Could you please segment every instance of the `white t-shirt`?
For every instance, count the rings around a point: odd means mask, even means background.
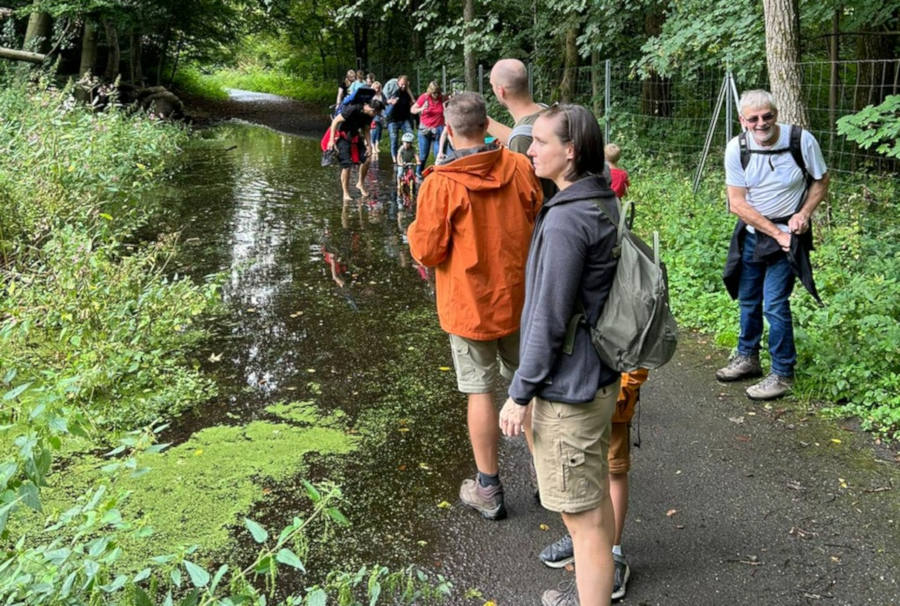
[[[747,188],[747,202],[762,215],[769,218],[789,216],[795,212],[805,186],[802,172],[789,151],[779,154],[751,154],[746,169],[742,168],[740,160],[740,147],[738,137],[734,137],[727,145],[725,155],[726,185]],[[828,171],[820,148],[815,138],[804,129],[801,136],[801,151],[808,173],[817,181]],[[751,133],[747,135],[748,149],[789,149],[791,125],[777,124],[780,128],[779,139],[774,145],[766,147],[757,144]],[[788,231],[787,225],[778,225],[782,231]]]

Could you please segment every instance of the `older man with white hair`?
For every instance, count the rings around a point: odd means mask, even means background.
[[[763,380],[747,388],[746,393],[752,400],[769,400],[781,397],[792,389],[796,353],[789,299],[802,259],[808,264],[808,253],[812,246],[810,227],[813,213],[827,193],[829,176],[819,144],[809,131],[777,122],[778,110],[771,94],[763,89],[744,92],[740,102],[740,122],[746,131],[728,143],[725,156],[727,194],[731,212],[739,217],[733,236],[724,278],[730,293],[740,302],[740,333],[736,353],[727,365],[715,373],[719,381],[735,381],[762,376],[759,354],[764,315],[769,324],[768,346],[771,357],[771,371]],[[812,283],[810,273],[807,288]]]

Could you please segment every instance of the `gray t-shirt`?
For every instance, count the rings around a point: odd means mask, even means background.
[[[725,155],[726,185],[747,188],[747,202],[762,215],[769,218],[790,216],[795,212],[805,188],[802,170],[797,165],[789,151],[779,154],[751,154],[746,169],[741,167],[739,139],[735,137],[727,145]],[[801,151],[809,173],[815,181],[821,179],[828,170],[817,140],[805,129],[801,136]],[[747,135],[748,149],[789,149],[791,125],[778,124],[780,131],[778,140],[774,145],[767,147],[758,145],[751,134]],[[782,231],[788,231],[787,225],[778,225]]]

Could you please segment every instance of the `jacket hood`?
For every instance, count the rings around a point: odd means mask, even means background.
[[[608,181],[603,175],[590,175],[577,181],[564,190],[560,191],[549,200],[545,202],[544,206],[549,207],[556,204],[570,202],[578,200],[586,200],[610,197],[615,197],[615,193],[611,189]]]
[[[472,191],[495,190],[509,183],[513,178],[516,172],[518,164],[505,156],[513,153],[502,147],[498,147],[463,156],[446,164],[433,166],[432,170]]]

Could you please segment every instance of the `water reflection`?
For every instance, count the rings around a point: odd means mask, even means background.
[[[370,195],[342,203],[337,167],[320,168],[317,142],[247,125],[226,125],[206,133],[207,141],[188,153],[188,166],[175,189],[180,200],[186,260],[195,276],[223,270],[228,274],[223,296],[233,309],[233,322],[217,346],[226,351],[236,390],[231,399],[235,405],[246,405],[245,391],[267,400],[281,392],[306,389],[309,377],[343,365],[335,361],[355,357],[351,349],[366,337],[354,333],[352,315],[371,314],[376,321],[390,322],[398,310],[433,306],[433,276],[410,258],[405,232],[416,211],[398,200],[389,159],[382,168],[375,160],[365,182]]]

